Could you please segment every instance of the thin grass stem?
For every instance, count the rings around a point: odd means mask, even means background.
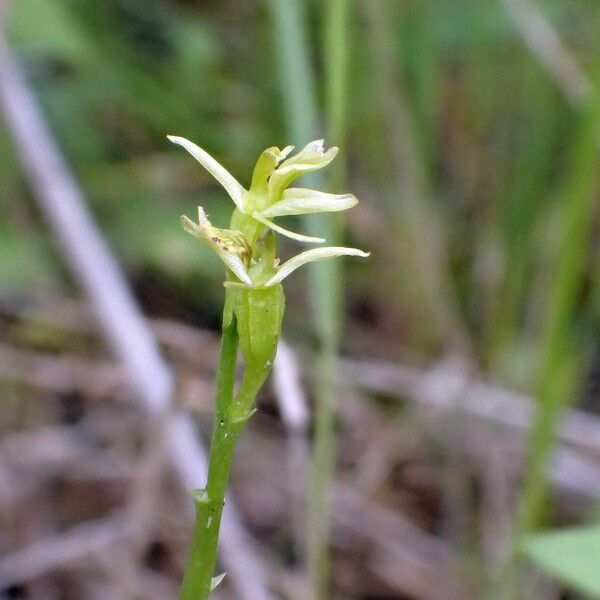
[[[336,451],[335,421],[337,392],[338,351],[340,340],[343,309],[342,302],[343,274],[341,264],[337,262],[330,271],[327,293],[328,314],[322,316],[329,325],[321,339],[321,349],[319,357],[319,375],[315,421],[314,449],[310,473],[309,502],[309,532],[308,547],[309,571],[314,597],[319,600],[326,598],[330,569],[329,551],[330,517],[331,510],[329,493],[335,471]],[[347,82],[348,48],[349,0],[330,0],[324,5],[325,11],[324,51],[326,86],[326,112],[329,143],[344,146],[346,133]],[[340,192],[345,182],[346,172],[345,156],[330,171],[329,187],[332,191]],[[342,219],[332,215],[328,224],[328,237],[334,245],[341,244],[342,232]]]
[[[340,264],[331,262],[314,265],[309,274],[313,325],[319,341],[318,380],[315,390],[316,403],[314,449],[309,479],[308,510],[308,537],[307,541],[308,567],[313,599],[326,598],[329,578],[329,562],[328,557],[330,509],[329,490],[335,464],[335,409],[337,390],[335,375],[341,323],[341,297],[342,281]],[[314,77],[311,67],[304,12],[304,3],[287,0],[271,0],[271,5],[274,22],[274,33],[280,64],[281,87],[287,127],[294,142],[303,142],[320,137]],[[339,143],[343,133],[345,119],[347,22],[348,0],[332,0],[327,3],[326,64],[328,80],[327,89],[330,143]],[[307,223],[311,233],[334,242],[338,240],[339,222],[330,216],[313,216]],[[345,170],[343,166],[336,169],[332,183],[335,187],[342,182]],[[311,184],[324,183],[318,174],[310,174]]]
[[[530,436],[528,464],[518,524],[518,534],[526,533],[542,522],[548,496],[546,472],[551,453],[554,446],[556,427],[563,409],[568,405],[572,382],[573,368],[580,353],[573,343],[571,331],[578,295],[583,281],[587,249],[590,238],[594,210],[597,205],[597,190],[600,182],[597,169],[598,153],[597,139],[600,132],[600,95],[596,92],[588,105],[582,110],[577,137],[572,153],[573,164],[567,178],[562,196],[564,202],[563,233],[559,247],[555,276],[548,296],[550,301],[542,342],[540,366],[537,385],[538,411]]]
[[[557,248],[556,269],[547,295],[549,302],[540,347],[540,355],[536,386],[537,412],[529,434],[525,478],[515,521],[513,539],[509,554],[501,570],[494,593],[495,598],[510,596],[519,588],[515,584],[515,566],[523,537],[542,524],[548,516],[549,502],[548,468],[556,442],[556,431],[563,413],[572,399],[583,352],[573,338],[573,322],[576,317],[576,304],[584,277],[586,256],[592,228],[594,210],[597,206],[597,194],[600,183],[597,166],[598,158],[598,136],[600,132],[600,94],[596,91],[580,112],[578,126],[571,154],[571,165],[565,177],[560,196],[563,213],[560,225],[561,235]],[[600,64],[597,59],[596,75]]]

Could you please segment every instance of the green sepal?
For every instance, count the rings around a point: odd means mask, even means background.
[[[268,180],[281,160],[286,158],[293,148],[293,146],[288,146],[282,150],[276,147],[272,147],[268,148],[262,152],[257,161],[254,169],[250,189],[255,192],[262,192],[266,193]]]

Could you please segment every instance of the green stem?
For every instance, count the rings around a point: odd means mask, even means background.
[[[230,468],[240,424],[231,424],[227,416],[233,397],[238,340],[236,322],[234,318],[223,330],[220,358],[217,372],[216,403],[206,490],[198,490],[195,495],[196,519],[188,561],[179,595],[179,600],[204,600],[208,598],[216,562],[218,537],[225,494],[230,472]]]
[[[179,596],[179,600],[206,600],[209,596],[216,563],[218,538],[222,513],[229,476],[231,463],[240,427],[237,425],[232,427],[222,426],[214,432],[211,450],[209,472],[206,489],[198,493],[195,500],[196,514],[196,521],[193,533],[192,544],[187,566]]]
[[[216,563],[219,530],[232,461],[239,433],[250,416],[255,399],[270,370],[268,366],[246,365],[241,385],[237,394],[233,397],[238,339],[236,318],[233,318],[230,324],[223,328],[221,352],[217,375],[216,406],[206,489],[195,491],[196,520],[188,562],[178,600],[206,600],[209,596]]]

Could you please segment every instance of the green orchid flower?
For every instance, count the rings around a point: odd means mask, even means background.
[[[212,225],[203,208],[198,206],[198,223],[185,216],[181,217],[183,228],[211,248],[227,266],[226,294],[224,314],[224,327],[236,319],[242,352],[248,364],[261,366],[272,364],[280,332],[285,301],[281,282],[304,264],[342,256],[368,257],[368,253],[355,248],[337,247],[320,247],[302,252],[282,263],[276,256],[275,232],[300,241],[320,243],[326,241],[291,232],[274,223],[272,219],[282,216],[341,211],[354,206],[358,200],[351,194],[331,194],[309,189],[287,187],[300,175],[324,167],[332,161],[339,150],[335,147],[325,151],[322,139],[312,142],[291,158],[292,146],[281,149],[272,146],[261,153],[254,169],[250,186],[247,191],[229,172],[204,150],[185,138],[169,136],[170,140],[186,149],[221,183],[235,204],[229,229],[221,229]]]
[[[327,212],[338,212],[355,206],[358,201],[353,194],[332,194],[304,188],[287,188],[300,175],[328,166],[339,150],[334,146],[325,152],[323,140],[312,141],[293,157],[287,158],[293,149],[291,145],[281,150],[276,147],[267,148],[260,156],[254,169],[250,187],[247,191],[222,165],[196,144],[182,137],[168,136],[171,141],[183,147],[206,168],[225,189],[233,201],[236,207],[232,216],[230,229],[218,229],[211,224],[202,207],[198,207],[198,224],[182,215],[182,225],[186,231],[201,240],[214,250],[238,281],[227,280],[226,286],[270,287],[279,283],[299,267],[305,264],[344,255],[366,257],[370,254],[354,248],[326,247],[305,251],[280,265],[274,256],[272,265],[266,265],[257,251],[260,238],[268,229],[301,242],[322,243],[324,239],[311,237],[289,231],[273,222],[275,217]],[[253,268],[260,263],[260,268]]]

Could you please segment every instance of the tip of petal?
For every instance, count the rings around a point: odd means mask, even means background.
[[[306,145],[305,150],[322,154],[324,151],[324,139],[319,139],[311,142]]]
[[[291,145],[288,145],[280,151],[279,156],[279,163],[283,160],[294,150],[295,146]]]
[[[199,231],[198,233],[199,226],[186,216],[182,215],[180,218],[181,225],[186,232],[191,234],[198,238],[199,235]]]
[[[171,142],[175,144],[183,147],[189,151],[189,145],[193,143],[183,137],[174,135],[166,135],[167,139]]]
[[[210,222],[206,213],[202,207],[198,205],[198,223],[201,224],[207,224],[207,222],[210,226]]]

